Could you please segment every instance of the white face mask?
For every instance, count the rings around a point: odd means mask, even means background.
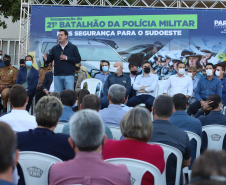
[[[118,67],[113,67],[112,72],[116,73],[120,72],[118,70]]]
[[[212,76],[213,74],[213,70],[209,69],[206,70],[206,75],[208,76]]]
[[[192,73],[187,73],[188,76],[192,77]]]
[[[0,54],[0,59],[1,61],[2,57]]]
[[[220,71],[215,71],[215,74],[218,78],[220,75]]]
[[[181,68],[180,68],[178,72],[180,75],[184,75],[185,73],[185,69]]]

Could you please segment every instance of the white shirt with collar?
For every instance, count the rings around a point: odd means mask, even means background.
[[[144,72],[143,74],[137,76],[135,81],[133,85],[133,89],[137,91],[142,90],[139,88],[143,86],[148,86],[144,89],[148,92],[144,93],[139,93],[137,92],[137,96],[145,94],[143,95],[150,95],[154,97],[155,97],[156,92],[158,84],[158,76],[152,73],[151,72],[148,76],[144,76]]]
[[[130,74],[131,82],[131,86],[134,84],[136,76],[134,74],[133,78]]]
[[[185,96],[188,95],[191,97],[193,92],[193,85],[192,78],[186,75],[184,75],[181,77],[177,76],[179,75],[177,74],[169,77],[164,87],[164,89],[163,93],[167,93],[171,97],[178,93],[181,93],[185,95]]]
[[[19,110],[11,109],[13,110],[9,113],[0,117],[0,121],[4,122],[11,126],[12,130],[17,132],[28,131],[29,129],[33,129],[37,127],[37,124],[35,116],[30,115],[26,110]]]

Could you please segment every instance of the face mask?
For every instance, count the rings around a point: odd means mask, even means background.
[[[103,71],[103,69],[101,65],[100,67],[100,71]]]
[[[220,75],[220,71],[215,71],[215,74],[218,78]]]
[[[149,72],[150,74],[150,69],[151,68],[148,67],[144,68],[144,73],[148,74]]]
[[[180,75],[184,75],[185,73],[185,69],[181,68],[180,68],[178,72]]]
[[[26,65],[27,67],[31,67],[32,65],[32,61],[26,61]]]
[[[116,73],[120,72],[118,71],[118,67],[113,67],[113,70],[111,70],[115,73]]]
[[[208,76],[212,76],[213,74],[213,70],[209,69],[206,70],[206,75]]]
[[[2,55],[0,55],[0,61],[2,59]]]
[[[80,70],[80,67],[75,66],[75,70]]]
[[[137,74],[137,71],[131,71],[132,74],[135,75]]]
[[[108,67],[109,66],[103,66],[102,69],[103,72],[107,72],[109,70]]]
[[[9,66],[10,64],[10,60],[5,60],[4,62],[5,66]]]
[[[192,73],[187,73],[188,76],[192,77]]]

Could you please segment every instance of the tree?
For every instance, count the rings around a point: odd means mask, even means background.
[[[0,0],[0,16],[6,18],[12,17],[12,22],[18,21],[20,18],[20,11],[21,1],[19,0]],[[7,26],[5,22],[6,21],[3,21],[0,17],[0,27],[7,28]]]

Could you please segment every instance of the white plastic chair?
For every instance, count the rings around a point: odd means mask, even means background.
[[[97,96],[100,97],[102,86],[102,82],[100,80],[92,78],[88,78],[90,79],[86,79],[82,81],[81,85],[81,89],[83,89],[84,83],[87,83],[88,89],[88,90],[90,93],[91,94],[96,94],[96,90],[99,83],[100,84],[100,88],[98,92]]]
[[[25,183],[25,184],[32,185],[48,185],[48,175],[50,167],[55,163],[58,162],[63,161],[58,158],[51,155],[46,154],[37,152],[25,151],[21,152],[20,151],[19,159],[18,161],[22,169],[24,175]]]
[[[110,159],[104,160],[112,164],[122,164],[126,165],[131,175],[131,181],[132,185],[140,185],[142,180],[143,175],[148,171],[149,172],[153,175],[154,179],[154,185],[161,185],[163,184],[163,180],[162,175],[158,168],[151,164],[143,161],[134,159],[126,158],[114,158]]]
[[[66,123],[62,122],[58,122],[58,123],[55,129],[54,128],[54,133],[62,133],[63,128]]]
[[[164,153],[165,165],[164,173],[163,171],[164,183],[162,184],[166,185],[167,184],[166,181],[166,166],[169,155],[172,153],[176,156],[177,160],[176,173],[175,185],[179,185],[180,183],[180,177],[182,165],[182,159],[183,161],[182,153],[176,148],[165,144],[153,142],[149,142],[147,143],[152,145],[155,144],[160,145],[163,149]]]
[[[122,135],[120,128],[118,127],[109,126],[110,129],[112,133],[114,141],[115,140],[120,140],[120,139]]]
[[[187,134],[189,138],[189,142],[190,141],[193,139],[195,139],[196,143],[196,159],[200,156],[201,142],[201,137],[198,135],[194,133],[189,131],[185,131]],[[187,173],[188,175],[189,181],[190,183],[191,171],[188,167],[184,167],[186,168],[183,168],[183,173]]]
[[[222,150],[223,146],[223,143],[226,132],[226,126],[220,125],[206,125],[208,126],[203,126],[202,129],[203,132],[206,132],[207,136],[207,149],[210,150],[218,150],[216,151]]]

